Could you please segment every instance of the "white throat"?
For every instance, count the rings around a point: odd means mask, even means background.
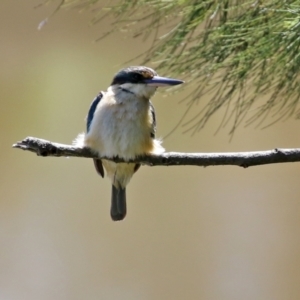
[[[157,88],[158,87],[148,85],[146,84],[139,84],[125,83],[121,85],[120,84],[120,88],[133,94],[137,97],[140,98],[144,98],[149,99],[154,95]]]

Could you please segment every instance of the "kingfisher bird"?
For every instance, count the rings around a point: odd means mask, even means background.
[[[155,111],[150,99],[155,93],[157,87],[177,85],[183,83],[183,81],[165,77],[160,77],[153,69],[143,66],[133,66],[120,70],[114,77],[111,84],[106,92],[100,92],[94,99],[91,105],[87,116],[86,133],[81,137],[82,141],[82,145],[89,148],[100,157],[105,157],[109,158],[118,157],[127,160],[131,160],[141,155],[153,154],[157,155],[163,153],[164,149],[161,145],[161,141],[155,138],[156,126],[156,120]],[[110,212],[112,220],[117,221],[123,220],[126,215],[126,187],[134,173],[139,169],[140,163],[116,163],[112,161],[98,158],[100,159],[94,159],[94,165],[99,175],[104,177],[104,168],[112,183],[111,208]]]

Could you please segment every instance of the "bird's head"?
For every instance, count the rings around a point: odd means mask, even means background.
[[[177,85],[183,83],[183,81],[166,77],[162,77],[158,76],[156,72],[152,69],[147,67],[141,66],[133,66],[120,70],[114,77],[111,85],[121,89],[126,92],[134,94],[138,97],[144,97],[150,99],[155,92],[157,87]]]

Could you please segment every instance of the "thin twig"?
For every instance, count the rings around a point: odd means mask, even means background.
[[[137,162],[151,166],[177,166],[181,165],[200,166],[233,165],[246,168],[246,167],[269,164],[279,163],[296,162],[300,161],[300,149],[274,149],[274,150],[247,152],[209,153],[190,153],[170,152],[159,155],[143,156],[138,157],[134,160],[128,161],[118,157],[110,158],[100,157],[117,162]],[[88,148],[82,148],[71,145],[68,145],[51,142],[46,140],[32,137],[28,137],[12,146],[24,150],[33,152],[40,156],[71,157],[100,158]]]

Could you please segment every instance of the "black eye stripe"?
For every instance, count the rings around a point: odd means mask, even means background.
[[[117,84],[132,83],[139,83],[143,81],[144,79],[143,75],[135,72],[131,72],[125,73],[122,72],[118,74],[114,77],[113,84]]]
[[[143,80],[144,78],[142,74],[132,72],[128,74],[132,77],[132,79],[138,82]]]
[[[148,79],[152,77],[157,75],[156,72],[149,68],[145,67],[129,67],[118,72],[115,76],[112,82],[112,85],[116,84],[133,83],[143,83],[144,79]]]

